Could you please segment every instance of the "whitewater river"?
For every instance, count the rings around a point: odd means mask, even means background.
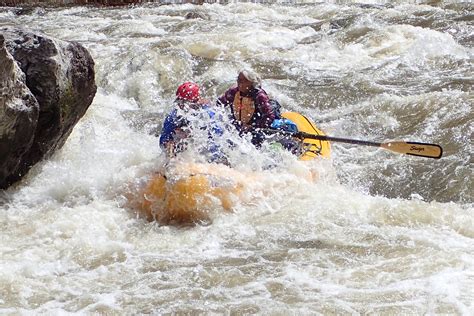
[[[26,10],[0,8],[0,26],[28,27],[60,39],[78,41],[88,49],[95,60],[98,91],[90,109],[75,128],[64,147],[52,157],[34,167],[24,181],[0,194],[0,314],[44,314],[71,313],[139,314],[193,313],[285,315],[334,314],[432,314],[474,315],[473,113],[473,4],[407,5],[265,4],[233,3],[201,5],[146,5],[123,8],[82,7]],[[329,135],[375,141],[402,140],[441,144],[445,151],[441,160],[412,157],[369,147],[333,143],[331,160],[302,163],[283,153],[276,170],[265,167],[272,156],[241,145],[241,153],[233,158],[237,170],[244,172],[262,171],[260,178],[252,183],[246,201],[237,201],[231,214],[215,212],[210,223],[187,228],[150,223],[139,217],[126,200],[164,160],[156,135],[172,102],[177,85],[189,79],[202,84],[206,97],[214,99],[235,81],[238,70],[246,66],[262,74],[264,89],[282,103],[284,109],[304,113]],[[320,178],[315,184],[297,177],[305,169],[318,170]]]

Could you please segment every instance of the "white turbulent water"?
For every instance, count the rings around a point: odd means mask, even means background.
[[[78,41],[88,48],[96,63],[97,94],[88,112],[78,124],[63,148],[53,157],[34,167],[24,182],[2,193],[0,204],[0,314],[81,312],[121,314],[146,313],[293,314],[447,314],[470,315],[474,313],[474,245],[472,151],[473,109],[473,45],[472,4],[405,5],[267,4],[232,3],[201,5],[148,5],[125,8],[78,7],[22,11],[16,8],[0,9],[0,26],[25,26],[61,39]],[[237,70],[247,66],[261,73],[266,90],[282,102],[284,109],[303,112],[330,135],[373,140],[401,139],[442,144],[445,151],[442,160],[411,157],[360,146],[333,144],[332,160],[307,166],[287,156],[279,157],[288,168],[263,172],[246,201],[237,204],[232,214],[214,214],[212,225],[189,227],[160,226],[137,218],[133,210],[127,207],[123,198],[164,160],[155,135],[170,108],[176,86],[187,79],[202,83],[206,96],[212,99],[235,81]],[[239,169],[260,170],[269,156],[242,145],[242,154],[235,157]],[[298,180],[298,174],[308,168],[316,168],[322,177],[316,184]],[[185,19],[188,12],[197,14],[197,18]]]

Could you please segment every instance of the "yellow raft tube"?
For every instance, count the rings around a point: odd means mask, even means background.
[[[140,199],[135,203],[135,208],[150,221],[155,220],[162,224],[189,224],[210,221],[211,214],[217,209],[222,209],[230,212],[240,194],[244,189],[247,182],[253,178],[257,179],[256,175],[244,174],[227,166],[218,164],[186,164],[174,165],[168,174],[173,174],[172,179],[160,173],[155,174],[148,182],[142,192],[139,193]],[[303,152],[298,159],[306,161],[319,157],[330,157],[330,142],[311,139],[302,139]],[[281,117],[289,119],[297,125],[298,131],[318,135],[324,135],[311,121],[301,114],[293,112],[284,112]]]

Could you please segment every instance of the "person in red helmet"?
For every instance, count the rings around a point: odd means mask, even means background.
[[[218,162],[224,160],[217,145],[212,142],[212,138],[223,133],[222,129],[215,124],[215,113],[209,108],[209,101],[201,98],[199,86],[195,83],[191,82],[185,82],[178,87],[176,92],[175,107],[169,115],[165,119],[160,137],[160,146],[169,156],[173,156],[177,153],[185,149],[186,145],[186,140],[190,135],[191,132],[188,119],[192,116],[196,116],[204,114],[214,123],[210,126],[202,128],[208,129],[208,134],[209,142],[206,150],[211,153],[210,162]]]
[[[180,141],[187,137],[189,132],[187,129],[188,123],[183,114],[187,113],[189,109],[197,109],[207,102],[200,99],[200,88],[196,83],[190,82],[185,82],[178,87],[176,92],[175,107],[169,115],[165,119],[160,137],[160,147],[170,154],[175,152],[176,147],[179,145]]]

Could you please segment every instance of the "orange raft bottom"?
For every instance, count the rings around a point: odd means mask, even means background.
[[[216,214],[228,212],[232,212],[233,208],[239,203],[246,203],[249,198],[255,194],[254,190],[262,190],[257,195],[267,195],[266,189],[258,184],[260,178],[270,176],[265,172],[242,173],[224,165],[214,164],[180,163],[171,170],[167,169],[166,176],[161,173],[154,174],[135,198],[138,197],[131,206],[136,210],[140,216],[144,217],[149,221],[155,221],[163,225],[181,225],[206,224],[211,223]],[[319,176],[311,170],[303,168],[295,173],[302,181],[315,182]]]
[[[160,173],[155,174],[149,181],[141,194],[141,201],[139,201],[138,210],[150,221],[155,220],[162,224],[181,224],[210,222],[213,213],[220,211],[230,212],[236,201],[240,197],[245,185],[245,181],[249,181],[249,177],[245,177],[240,173],[224,165],[182,163],[166,173],[173,175],[167,177]]]

